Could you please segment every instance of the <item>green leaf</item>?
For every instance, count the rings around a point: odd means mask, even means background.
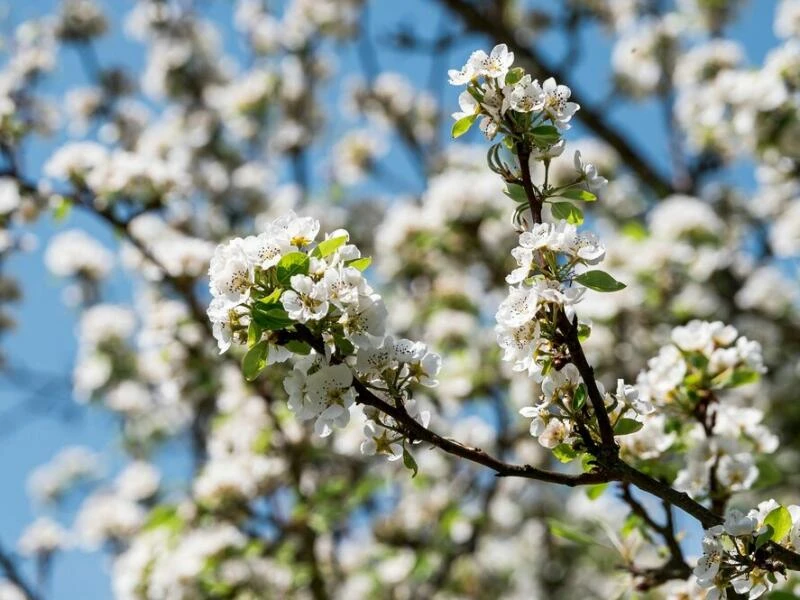
[[[339,352],[343,356],[347,356],[355,354],[355,348],[351,341],[344,337],[345,336],[338,334],[334,334],[334,343]]]
[[[525,73],[524,69],[521,67],[514,67],[508,71],[505,80],[505,85],[513,85],[522,79]]]
[[[554,455],[560,462],[564,463],[568,463],[577,458],[579,453],[570,445],[565,443],[562,443],[553,448],[552,451]]]
[[[579,225],[583,223],[583,215],[582,211],[569,202],[556,202],[551,204],[552,213],[554,218],[565,220],[571,224]]]
[[[252,320],[248,328],[248,333],[247,344],[248,348],[252,347],[261,340],[262,335],[263,331],[259,324],[254,320]]]
[[[774,531],[771,537],[771,541],[780,542],[788,534],[792,526],[792,518],[790,513],[785,506],[780,506],[772,511],[764,518],[764,524],[772,527]]]
[[[412,478],[417,476],[418,472],[418,466],[415,460],[410,452],[404,447],[403,450],[403,462],[405,467],[413,472]]]
[[[640,223],[636,221],[629,221],[622,226],[621,233],[625,236],[637,241],[647,239],[648,233],[645,227]]]
[[[277,266],[277,277],[279,282],[285,286],[290,286],[291,277],[295,275],[308,275],[310,259],[305,253],[299,252],[291,252],[282,257]]]
[[[643,422],[628,418],[621,418],[614,427],[614,435],[626,435],[634,433],[643,428]]]
[[[285,344],[286,349],[296,354],[303,355],[308,355],[312,349],[310,345],[304,342],[297,340],[291,340]]]
[[[643,523],[642,518],[632,513],[631,512],[625,520],[621,529],[621,533],[623,537],[627,538],[630,534],[636,530],[641,529]]]
[[[331,255],[339,248],[347,242],[348,238],[347,236],[338,236],[340,237],[333,238],[320,242],[312,252],[312,256],[320,258],[325,258]]]
[[[248,381],[254,381],[265,367],[268,355],[269,344],[265,339],[249,349],[242,359],[242,369],[244,377]]]
[[[595,457],[588,453],[584,453],[581,458],[581,467],[584,472],[592,472],[596,465],[596,461]]]
[[[454,139],[455,139],[467,133],[477,118],[479,114],[474,114],[462,118],[455,122],[452,127],[451,134]]]
[[[253,442],[250,449],[256,454],[265,454],[270,446],[272,434],[268,428],[259,432]]]
[[[616,280],[606,272],[599,270],[589,270],[575,277],[574,281],[578,282],[586,287],[597,291],[608,292],[618,291],[625,288],[626,285]]]
[[[532,129],[531,132],[537,145],[539,144],[544,145],[552,145],[558,142],[561,138],[559,130],[555,127],[551,125],[542,125]]]
[[[507,184],[507,188],[504,192],[505,195],[514,201],[518,203],[527,203],[528,201],[527,195],[523,187],[519,185],[515,184]]]
[[[160,528],[166,528],[172,531],[178,531],[183,525],[183,520],[179,515],[177,506],[164,504],[156,506],[151,510],[142,530],[148,531]]]
[[[765,596],[766,600],[800,600],[800,596],[784,591],[774,591]]]
[[[251,312],[252,317],[262,329],[267,330],[275,331],[283,329],[293,324],[293,320],[289,318],[287,313],[282,304],[277,301],[266,302],[262,300],[253,304]]]
[[[369,267],[372,262],[372,257],[363,257],[356,259],[352,260],[346,263],[347,265],[355,268],[363,272]]]
[[[758,535],[755,541],[755,548],[757,549],[761,547],[771,540],[774,533],[773,527],[767,524],[765,531]]]
[[[72,207],[72,203],[67,199],[62,196],[58,196],[57,200],[53,209],[53,216],[56,222],[62,222],[66,220],[71,212]]]
[[[586,401],[587,395],[587,391],[585,386],[582,382],[576,388],[571,401],[573,411],[579,411],[584,405]]]
[[[717,389],[720,388],[732,388],[756,382],[760,379],[760,374],[756,371],[746,368],[741,368],[733,370],[727,370],[712,378],[712,386]]]
[[[573,200],[576,200],[586,202],[592,202],[597,200],[597,196],[591,192],[578,188],[570,188],[558,193],[559,196]]]
[[[586,494],[591,500],[595,500],[601,496],[605,491],[608,487],[608,483],[602,483],[586,487]]]
[[[583,545],[590,545],[595,543],[594,539],[588,535],[576,529],[569,525],[555,519],[548,519],[547,522],[551,534],[557,537]]]
[[[584,342],[590,337],[591,332],[591,328],[588,324],[580,323],[578,327],[578,331],[579,341]]]

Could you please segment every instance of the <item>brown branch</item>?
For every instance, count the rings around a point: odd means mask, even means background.
[[[529,161],[531,152],[524,142],[518,142],[516,146],[517,155],[519,162],[523,185],[526,194],[531,215],[534,223],[542,223],[542,201],[537,196],[532,181],[529,165]]]
[[[353,378],[353,386],[357,393],[359,403],[375,408],[394,419],[402,428],[410,441],[424,441],[450,454],[490,468],[495,471],[496,475],[501,477],[512,476],[532,479],[564,485],[571,487],[601,483],[611,481],[603,471],[588,472],[574,475],[548,471],[528,465],[519,465],[507,463],[478,448],[471,447],[449,438],[445,438],[427,428],[410,416],[402,406],[395,406],[378,397],[359,379]],[[296,339],[307,343],[319,353],[324,356],[324,347],[322,341],[303,325],[295,325],[296,333],[285,335],[285,340]]]
[[[571,360],[578,370],[583,380],[598,423],[602,444],[601,448],[590,447],[596,455],[598,450],[616,455],[619,451],[614,439],[614,435],[603,397],[596,382],[593,369],[588,363],[579,340],[577,317],[571,323],[562,309],[558,309],[558,324],[568,348]],[[542,198],[538,197],[532,182],[529,162],[530,150],[524,142],[518,142],[516,148],[524,188],[534,224],[542,223]]]
[[[598,423],[603,449],[615,455],[619,452],[614,438],[614,434],[606,408],[604,400],[596,381],[593,368],[588,362],[579,339],[577,315],[571,323],[562,309],[559,314],[559,328],[562,332],[569,351],[571,361],[575,366],[580,374],[587,389],[587,394],[592,405],[595,417]]]
[[[622,484],[621,488],[622,498],[634,514],[643,520],[645,524],[662,538],[670,553],[669,559],[658,567],[639,570],[633,564],[628,568],[632,574],[639,579],[637,589],[644,591],[654,588],[672,579],[687,579],[691,573],[691,568],[685,562],[681,548],[675,536],[673,520],[671,514],[671,506],[667,503],[663,503],[666,519],[666,524],[662,525],[656,522],[644,506],[634,498],[628,484]]]
[[[27,600],[41,600],[42,597],[35,592],[33,586],[27,582],[19,571],[16,564],[11,555],[0,546],[0,568],[5,574],[6,578],[18,588]]]

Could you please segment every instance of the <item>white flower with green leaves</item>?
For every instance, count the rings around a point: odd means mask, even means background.
[[[320,320],[326,316],[329,308],[328,293],[324,282],[315,282],[311,277],[297,274],[291,277],[291,289],[286,290],[281,296],[281,301],[290,319],[295,320],[301,324],[311,320]]]

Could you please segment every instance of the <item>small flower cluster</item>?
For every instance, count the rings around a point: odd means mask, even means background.
[[[498,44],[488,56],[483,50],[473,52],[466,64],[459,70],[449,70],[450,84],[455,85],[468,85],[467,90],[459,96],[460,111],[452,115],[455,120],[468,128],[478,117],[482,117],[480,128],[490,140],[499,132],[510,134],[514,132],[518,123],[524,122],[526,130],[535,122],[549,122],[559,130],[568,129],[570,120],[579,108],[578,104],[569,101],[571,90],[563,85],[558,85],[552,77],[541,84],[519,68],[511,69],[515,57],[504,44]]]
[[[603,271],[585,269],[600,262],[606,253],[603,245],[592,233],[578,233],[576,226],[563,221],[555,223],[539,223],[520,235],[519,245],[511,251],[518,265],[505,279],[511,285],[508,296],[501,304],[496,315],[496,329],[498,343],[503,351],[503,359],[512,363],[512,370],[526,372],[541,383],[541,395],[537,405],[521,409],[520,414],[532,419],[530,431],[544,447],[555,449],[561,460],[570,460],[576,456],[572,444],[578,440],[574,426],[580,413],[585,410],[588,392],[576,366],[569,361],[565,346],[565,327],[570,326],[574,316],[574,305],[580,301],[588,288],[603,291],[612,291],[625,287]],[[637,389],[620,380],[614,394],[606,394],[602,386],[598,386],[617,434],[624,435],[638,430],[643,424],[635,417],[652,411],[652,405],[639,397]],[[589,327],[581,323],[578,327],[579,335],[588,335]]]
[[[208,313],[221,352],[227,351],[233,343],[249,346],[242,363],[246,379],[254,380],[265,366],[294,358],[293,369],[284,381],[290,408],[300,420],[315,420],[315,432],[323,438],[349,423],[351,408],[357,397],[357,384],[364,385],[372,394],[403,409],[408,415],[426,424],[430,416],[411,399],[410,385],[435,386],[441,360],[422,343],[384,336],[387,313],[382,300],[371,288],[361,272],[371,263],[354,245],[348,244],[349,234],[340,229],[316,244],[320,226],[316,219],[288,214],[270,223],[262,235],[234,239],[218,247],[210,265],[210,287],[213,298]],[[362,448],[365,454],[382,453],[397,457],[396,443],[403,447],[397,424],[371,412],[366,430],[368,438]]]
[[[770,561],[763,552],[759,552],[767,543],[772,542],[793,550],[800,548],[800,506],[781,506],[774,500],[762,502],[746,514],[736,509],[729,511],[723,524],[707,529],[703,541],[703,553],[694,570],[698,585],[709,590],[706,598],[715,600],[727,598],[726,590],[731,586],[736,593],[751,599],[758,598],[771,589],[777,581],[776,573],[782,574],[774,562]]]
[[[586,386],[574,364],[568,363],[560,369],[551,368],[542,380],[539,401],[536,405],[522,408],[519,412],[524,417],[532,419],[530,430],[531,435],[538,438],[539,443],[546,448],[554,449],[558,458],[566,462],[577,457],[572,445],[580,440],[575,425],[579,414],[587,403],[588,393]],[[602,383],[597,383],[599,393],[602,397],[615,434],[621,436],[627,435],[640,430],[643,425],[639,415],[649,415],[653,410],[652,405],[640,399],[636,387],[626,384],[620,379],[614,392],[606,392]]]
[[[105,146],[89,141],[68,143],[57,150],[44,166],[45,174],[52,179],[67,180],[80,190],[87,189],[96,194],[98,202],[105,203],[122,198],[129,200],[149,203],[166,200],[186,189],[189,182],[185,162],[176,154],[165,158],[148,149],[129,151],[118,149],[109,151]]]
[[[622,450],[635,460],[665,459],[667,453],[677,442],[683,452],[680,469],[675,475],[674,485],[696,498],[707,498],[712,493],[725,498],[733,492],[749,489],[759,475],[756,459],[757,455],[774,452],[778,445],[777,437],[762,424],[763,413],[760,409],[721,402],[717,395],[720,391],[756,381],[764,370],[760,345],[740,335],[734,327],[718,322],[708,322],[695,320],[672,331],[672,344],[661,348],[659,354],[648,362],[649,369],[639,374],[636,385],[643,400],[657,407],[658,413],[648,416],[641,431],[624,441]]]
[[[695,409],[698,390],[715,390],[734,387],[755,381],[761,373],[765,372],[760,344],[739,335],[735,327],[718,322],[694,321],[674,329],[671,336],[672,344],[662,347],[657,356],[648,362],[648,370],[642,372],[637,379],[637,384],[643,396],[657,406],[690,413]]]
[[[511,251],[519,266],[507,276],[506,281],[510,284],[508,297],[502,302],[496,315],[497,324],[496,329],[498,343],[503,350],[503,359],[512,363],[514,371],[524,371],[539,380],[549,370],[557,348],[553,345],[554,325],[562,309],[570,319],[574,314],[573,308],[583,297],[586,287],[601,288],[596,279],[601,271],[586,271],[577,275],[576,270],[599,263],[605,255],[605,247],[592,233],[578,233],[576,227],[562,220],[556,224],[547,223],[535,224],[530,231],[523,232],[519,238],[519,245]]]

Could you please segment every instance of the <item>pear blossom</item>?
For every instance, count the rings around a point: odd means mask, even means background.
[[[514,60],[514,52],[509,52],[506,44],[497,44],[491,51],[488,56],[483,50],[474,51],[470,58],[469,62],[477,75],[482,75],[488,78],[494,79],[501,83],[504,81],[507,73]]]
[[[457,121],[463,118],[474,116],[480,112],[480,104],[469,92],[465,91],[459,94],[458,100],[460,109],[460,112],[456,112],[452,113],[452,118]]]
[[[241,303],[248,297],[254,280],[253,266],[245,250],[244,241],[240,238],[236,238],[229,243],[218,246],[211,260],[209,269],[210,291],[215,298],[219,298],[222,306],[229,308]]]
[[[345,365],[336,365],[332,366],[324,366],[318,371],[308,376],[306,387],[306,392],[312,404],[316,406],[324,407],[318,416],[315,425],[315,430],[322,438],[332,434],[333,426],[341,427],[345,426],[349,420],[349,408],[355,400],[356,392],[351,386],[353,377],[350,369]]]
[[[607,179],[599,175],[596,168],[592,164],[583,162],[580,151],[576,150],[574,157],[574,165],[576,169],[586,183],[589,189],[596,192],[604,188],[608,183]]]
[[[281,301],[290,318],[299,322],[304,323],[310,320],[320,320],[328,314],[328,294],[324,282],[315,282],[310,277],[303,275],[294,275],[291,279],[292,289],[286,290],[281,297]]]
[[[571,95],[571,91],[569,87],[557,84],[553,77],[547,79],[542,83],[541,88],[542,93],[540,101],[545,114],[553,123],[558,128],[564,130],[569,129],[569,122],[580,107],[577,103],[568,101]]]
[[[541,110],[544,106],[545,95],[537,80],[532,80],[530,75],[524,75],[522,79],[513,86],[507,95],[509,107],[518,112],[526,113]]]

